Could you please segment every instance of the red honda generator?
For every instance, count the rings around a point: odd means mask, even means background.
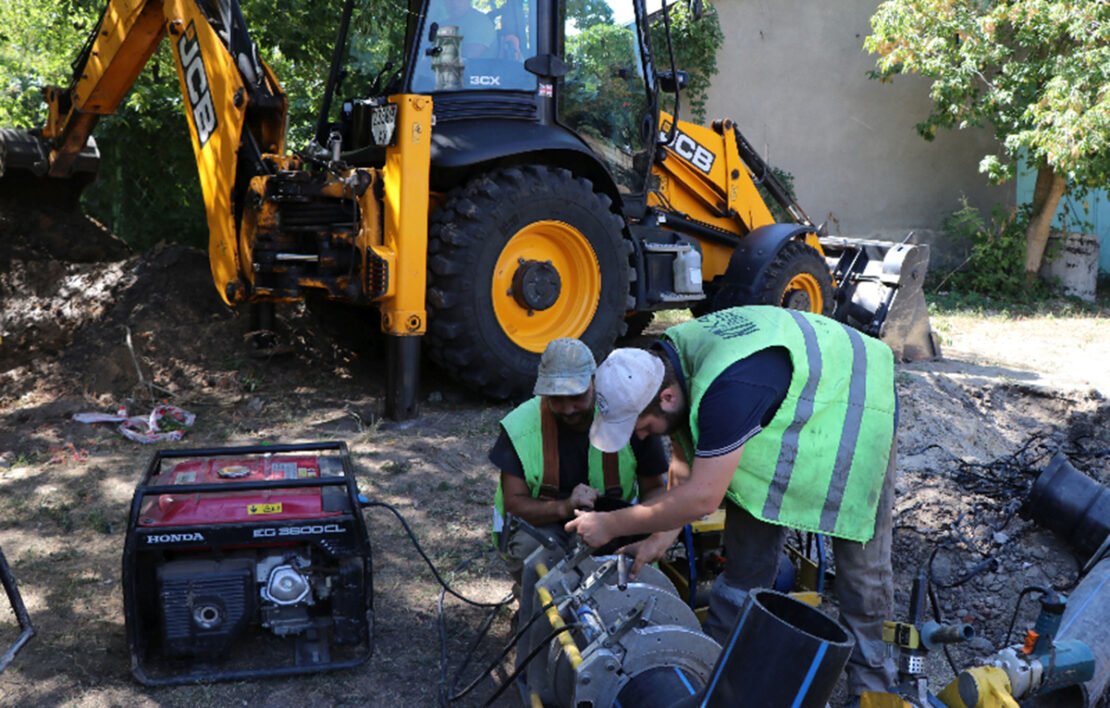
[[[325,443],[156,451],[134,493],[127,528],[122,565],[126,627],[133,675],[145,685],[159,685],[285,675],[349,667],[362,663],[371,655],[373,624],[371,548],[346,443]]]

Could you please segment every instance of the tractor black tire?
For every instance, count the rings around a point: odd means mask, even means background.
[[[623,340],[638,337],[648,328],[653,321],[655,316],[655,311],[637,311],[625,316],[626,330],[622,336]]]
[[[764,272],[761,282],[753,288],[754,297],[751,302],[741,304],[766,304],[831,316],[835,307],[832,278],[824,258],[814,248],[799,241],[790,241],[783,246]]]
[[[541,353],[549,340],[575,336],[587,344],[600,362],[625,328],[624,316],[629,306],[630,242],[623,238],[624,225],[607,196],[595,191],[591,182],[558,168],[531,166],[502,170],[477,177],[448,193],[442,206],[431,215],[429,228],[427,352],[430,358],[465,385],[493,398],[518,400],[531,395]]]

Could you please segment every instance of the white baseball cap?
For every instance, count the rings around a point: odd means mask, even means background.
[[[630,348],[620,348],[614,350],[597,369],[595,376],[596,403],[598,412],[590,428],[590,441],[593,446],[604,452],[615,452],[627,445],[634,431],[637,418],[654,399],[664,378],[664,365],[657,357],[645,350]]]

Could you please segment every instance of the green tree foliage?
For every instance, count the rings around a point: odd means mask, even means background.
[[[46,114],[42,98],[42,90],[47,84],[66,85],[71,73],[70,64],[98,17],[102,3],[89,0],[5,0],[0,3],[0,126],[29,129],[42,124]]]
[[[567,18],[573,22],[579,30],[600,24],[611,24],[613,20],[612,10],[605,0],[567,0],[566,7]]]
[[[678,69],[687,71],[690,79],[689,86],[682,94],[684,104],[695,121],[704,122],[706,118],[706,108],[707,94],[712,78],[718,71],[716,55],[724,37],[716,10],[711,4],[705,2],[702,17],[695,19],[686,3],[676,2],[668,7],[675,58],[675,64]],[[654,50],[657,70],[670,70],[670,55],[667,49],[665,26],[661,12],[654,15],[651,27],[651,39]]]
[[[865,48],[879,56],[873,77],[885,81],[897,74],[919,74],[932,80],[933,112],[916,128],[928,140],[941,128],[992,127],[1001,145],[1002,153],[984,156],[980,168],[997,182],[1013,178],[1018,160],[1027,159],[1038,172],[1025,240],[1024,274],[1027,282],[1033,282],[1042,261],[1053,215],[1068,186],[1102,186],[1110,175],[1110,3],[1102,0],[892,0],[881,3],[871,21],[872,33],[865,41]]]

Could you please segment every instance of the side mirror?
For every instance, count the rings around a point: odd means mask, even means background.
[[[659,84],[661,90],[668,93],[675,93],[679,90],[684,89],[689,85],[689,76],[688,72],[678,69],[677,74],[669,70],[657,72],[657,77]]]

